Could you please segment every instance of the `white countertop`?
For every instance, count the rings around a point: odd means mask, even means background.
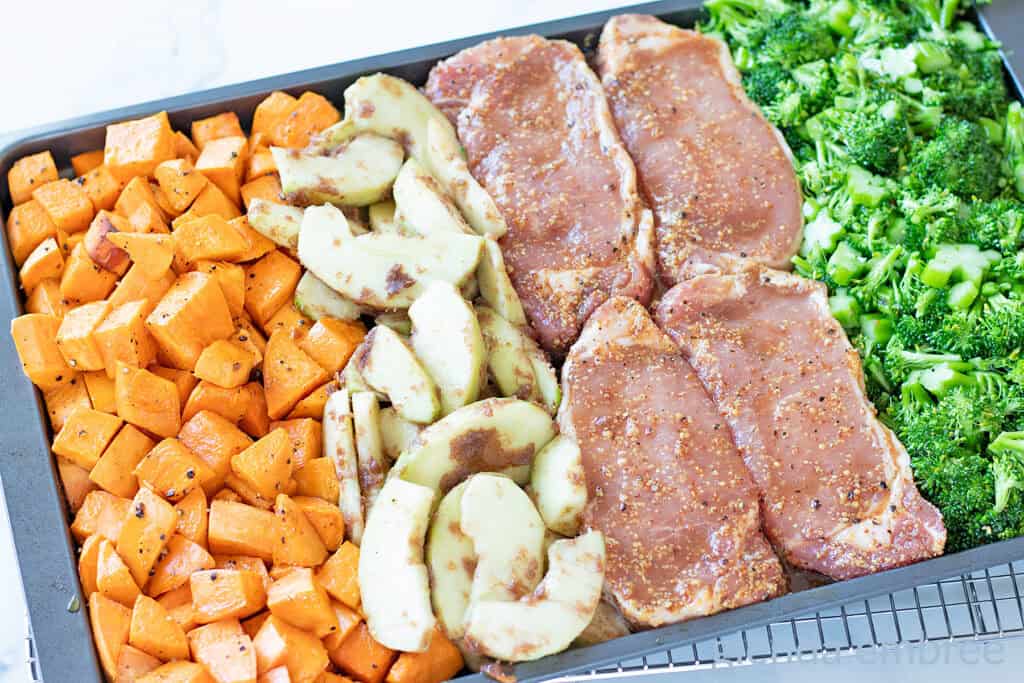
[[[182,93],[500,29],[630,4],[619,0],[493,0],[413,2],[300,1],[291,3],[247,0],[111,2],[34,1],[7,4],[4,9],[4,31],[0,41],[0,64],[4,65],[5,106],[0,107],[0,134],[57,120]],[[1023,641],[1008,641],[981,653],[959,645],[891,651],[808,662],[675,674],[677,680],[807,681],[860,682],[866,679],[952,681],[970,676],[1006,677],[1005,670],[1024,666]],[[25,663],[25,610],[4,507],[0,510],[0,683],[29,681]]]

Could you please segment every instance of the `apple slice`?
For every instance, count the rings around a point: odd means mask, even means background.
[[[358,545],[364,530],[364,517],[358,469],[358,460],[355,446],[352,413],[349,390],[344,388],[330,394],[325,404],[323,416],[323,444],[324,452],[333,463],[340,490],[338,504],[345,522],[346,536]]]
[[[573,440],[563,435],[558,435],[536,455],[531,473],[531,485],[538,511],[549,529],[564,536],[574,536],[578,531],[588,497],[585,472],[579,447]]]

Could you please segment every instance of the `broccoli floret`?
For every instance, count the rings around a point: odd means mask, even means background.
[[[923,495],[940,509],[947,532],[946,552],[956,552],[995,540],[996,532],[986,529],[982,521],[991,512],[994,502],[994,479],[989,461],[977,454],[967,454],[957,457],[935,453],[927,453],[911,459],[919,488]],[[932,440],[941,442],[943,438],[936,436]]]
[[[776,61],[788,67],[794,67],[801,64],[831,57],[835,52],[836,46],[830,31],[826,25],[809,17],[796,12],[787,12],[772,19],[767,26],[764,34],[758,44],[762,57],[772,61]]]
[[[1001,118],[1006,107],[1007,89],[1003,74],[1001,58],[996,50],[974,51],[955,41],[950,47],[952,64],[923,78],[925,104],[942,106],[946,112],[971,120],[981,117]]]
[[[965,223],[964,235],[966,240],[984,249],[997,249],[1011,253],[1016,251],[1021,245],[1022,229],[1024,229],[1024,203],[1008,199],[997,199],[989,202],[978,202],[971,204]]]
[[[909,149],[910,140],[909,127],[898,106],[894,104],[875,109],[855,111],[847,111],[835,108],[827,109],[807,122],[807,131],[812,139],[820,140],[832,157],[844,160],[879,173],[890,174],[897,169],[902,155]]]
[[[1006,157],[1009,174],[1018,195],[1024,200],[1024,112],[1019,102],[1012,102],[1007,111],[1003,139],[1004,152]]]
[[[721,33],[748,49],[757,46],[764,37],[769,22],[775,17],[793,10],[785,0],[708,0],[703,4],[710,16],[710,21],[700,27],[706,33]]]
[[[782,96],[791,93],[795,90],[795,85],[788,71],[778,64],[772,63],[759,63],[743,75],[743,85],[747,95],[755,102],[763,107],[772,104]]]
[[[947,118],[939,127],[934,138],[928,142],[915,145],[908,169],[911,187],[915,189],[946,188],[964,198],[978,197],[986,200],[994,197],[1000,189],[1001,166],[999,150],[991,143],[984,129],[978,124],[961,119]]]
[[[988,451],[993,457],[993,471],[995,482],[995,512],[1001,512],[1006,506],[1009,500],[1010,494],[1013,490],[1024,490],[1024,432],[1002,432],[988,445]]]
[[[1024,302],[1016,299],[1009,299],[1002,295],[996,295],[986,300],[983,315],[978,316],[978,324],[974,334],[977,339],[979,356],[994,357],[1007,356],[1020,350],[1024,345]]]

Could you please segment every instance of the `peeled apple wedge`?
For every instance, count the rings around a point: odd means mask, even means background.
[[[323,132],[322,137],[324,145],[336,144],[360,133],[368,132],[402,141],[411,157],[415,158],[436,177],[475,231],[480,235],[488,234],[499,237],[506,232],[506,226],[492,199],[470,173],[453,127],[444,114],[410,83],[395,77],[379,73],[360,78],[344,91],[346,118]]]
[[[374,321],[376,325],[383,325],[390,328],[403,337],[408,337],[412,331],[412,323],[406,311],[383,312],[375,316]]]
[[[422,429],[420,426],[401,417],[395,408],[388,407],[380,410],[379,415],[379,427],[383,451],[386,457],[393,461],[412,445]]]
[[[480,295],[487,304],[499,315],[515,326],[520,327],[526,325],[526,317],[519,298],[513,287],[507,272],[500,247],[496,240],[487,237],[484,241],[484,248],[476,273]]]
[[[370,229],[375,232],[382,233],[402,233],[403,229],[396,219],[396,206],[393,200],[388,199],[371,205],[368,210],[368,214]]]
[[[525,335],[505,319],[487,307],[477,306],[476,313],[487,349],[487,361],[488,369],[502,395],[539,402],[540,394],[536,379],[536,373],[525,343]]]
[[[412,445],[399,457],[392,470],[395,476],[445,493],[470,475],[479,472],[493,472],[505,474],[519,484],[525,484],[529,480],[530,467],[534,457],[557,433],[550,415],[534,403],[509,398],[488,398],[458,409],[423,430]]]
[[[461,529],[461,511],[462,495],[468,483],[464,481],[448,492],[440,502],[429,530],[425,550],[426,561],[432,581],[431,598],[435,614],[450,639],[455,640],[463,636],[464,615],[469,603],[474,574],[477,564],[473,541]]]
[[[360,486],[349,390],[343,388],[330,394],[325,404],[323,418],[323,446],[325,455],[331,459],[339,484],[340,491],[338,504],[345,522],[346,534],[354,543],[359,544],[364,530],[364,516]]]
[[[294,302],[296,309],[308,317],[317,320],[324,317],[328,317],[346,320],[357,320],[363,311],[359,305],[330,288],[320,280],[311,271],[306,271],[301,278],[295,290]]]
[[[273,202],[255,197],[250,203],[247,214],[249,225],[258,232],[280,246],[293,249],[297,247],[300,228],[304,215],[302,209]]]
[[[363,610],[369,630],[374,639],[388,648],[406,652],[422,652],[427,649],[436,621],[431,607],[428,572],[423,560],[423,546],[434,498],[433,489],[392,478],[385,484],[368,519],[360,550],[358,574]]]
[[[531,484],[537,509],[548,528],[557,533],[566,536],[574,536],[577,532],[588,499],[585,472],[579,447],[573,440],[563,435],[558,435],[535,456],[531,474]]]
[[[306,205],[327,203],[349,206],[364,206],[372,204],[386,197],[403,163],[404,151],[396,141],[379,135],[366,134],[356,136],[335,147],[325,150],[305,150],[271,147],[271,153],[280,175],[282,193],[294,202]]]
[[[379,405],[376,395],[370,392],[358,392],[351,395],[357,457],[357,464],[365,514],[368,515],[383,485],[390,464],[384,457],[379,427]]]
[[[360,304],[380,309],[407,309],[431,282],[440,280],[459,286],[473,274],[479,261],[481,250],[481,238],[471,235],[443,233],[427,237],[380,233],[353,235],[343,214],[332,206],[307,208],[301,227],[298,242],[298,256],[303,265],[331,288]]]
[[[413,352],[399,335],[389,327],[378,325],[371,329],[353,357],[363,378],[370,387],[386,395],[401,416],[410,421],[425,424],[433,422],[439,414],[441,406],[436,386]]]
[[[477,318],[472,308],[453,285],[442,282],[433,282],[408,310],[413,326],[410,345],[438,387],[443,416],[476,400],[483,377],[487,355]]]
[[[465,617],[465,638],[481,654],[504,661],[531,661],[566,649],[589,624],[599,604],[604,575],[605,551],[603,535],[597,531],[591,531],[576,538],[554,542],[549,549],[547,574],[532,594],[516,601],[472,600]]]
[[[424,235],[440,232],[447,232],[473,234],[471,229],[466,223],[458,209],[432,174],[415,159],[411,157],[405,161],[395,181],[392,191],[397,210],[401,215],[403,224],[415,232]]]

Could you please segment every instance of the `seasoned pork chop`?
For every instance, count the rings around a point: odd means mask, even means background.
[[[777,268],[787,268],[799,245],[802,225],[801,194],[786,142],[746,96],[728,50],[721,41],[692,31],[677,28],[650,16],[622,15],[609,20],[601,34],[597,63],[618,129],[636,165],[643,197],[654,214],[657,241],[658,275],[668,287],[676,281],[677,271],[692,247],[749,257]]]
[[[576,46],[566,42],[527,36],[492,40],[463,51],[434,67],[426,86],[426,95],[452,119],[467,154],[471,172],[493,197],[509,228],[500,243],[511,278],[532,326],[543,347],[563,354],[577,337],[584,321],[610,294],[622,294],[647,302],[653,283],[653,228],[650,212],[643,209],[637,190],[635,168],[616,132],[601,85]]]
[[[656,626],[761,601],[784,592],[786,585],[781,566],[762,533],[757,491],[716,408],[679,349],[655,325],[644,307],[630,299],[616,296],[602,305],[590,318],[568,356],[563,371],[563,400],[558,417],[562,432],[577,440],[583,455],[590,500],[584,514],[584,526],[604,532],[608,553],[605,590],[627,619],[637,626]]]
[[[844,579],[906,564],[941,554],[947,537],[939,511],[921,497],[915,486],[907,453],[894,434],[880,422],[864,391],[861,363],[838,322],[830,315],[825,285],[743,260],[720,256],[703,263],[687,264],[681,272],[682,281],[665,295],[655,312],[658,323],[684,352],[731,427],[736,444],[761,491],[766,534],[791,565]]]

